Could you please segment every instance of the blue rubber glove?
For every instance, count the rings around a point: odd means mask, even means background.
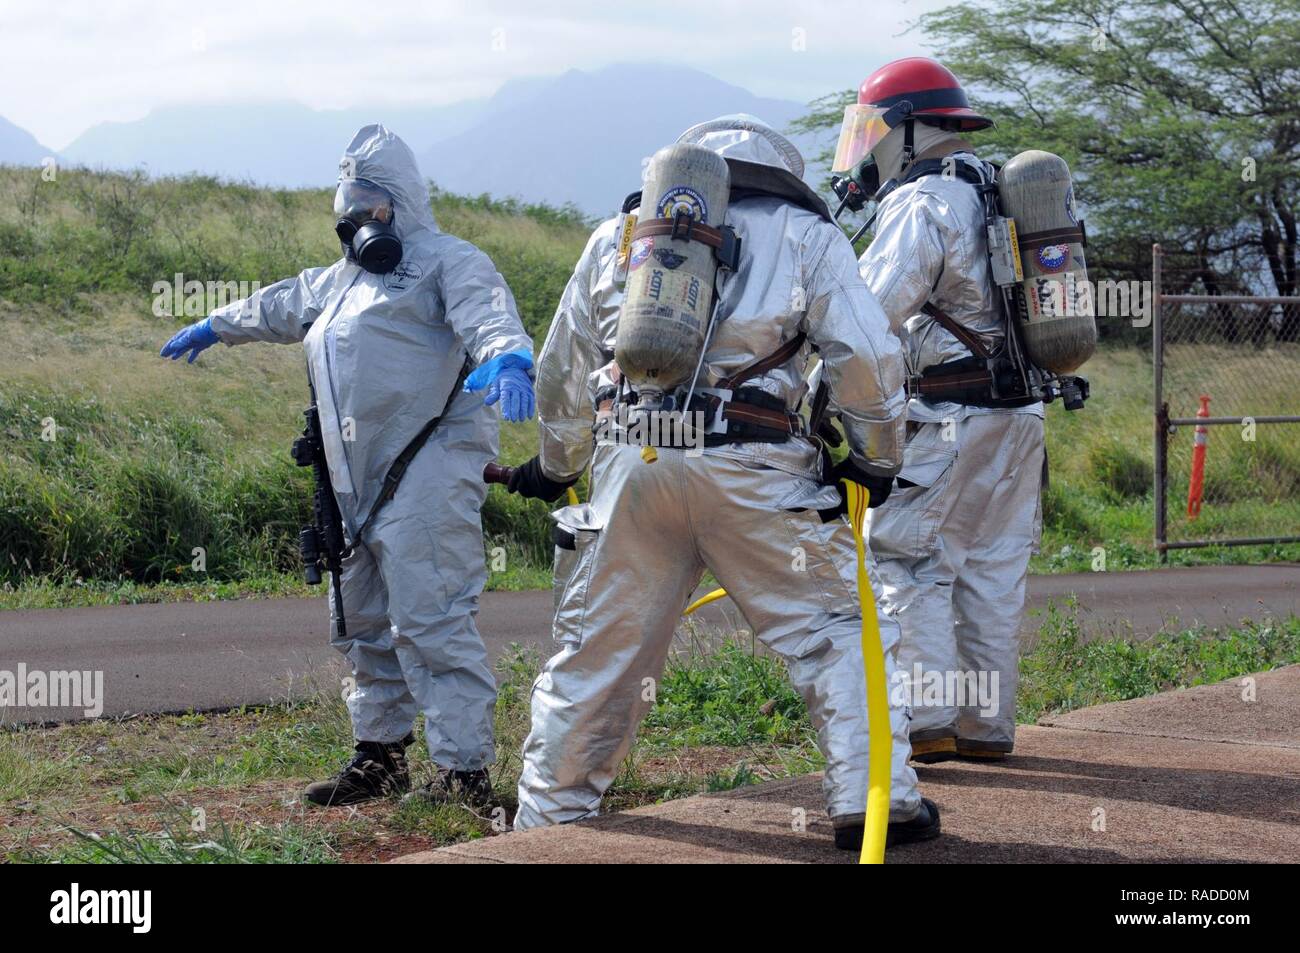
[[[532,382],[526,373],[533,365],[531,354],[526,350],[518,350],[494,358],[475,369],[467,378],[463,389],[467,392],[474,392],[487,388],[484,403],[489,406],[501,400],[503,416],[506,420],[515,422],[530,419],[535,411],[535,401]]]
[[[508,421],[517,422],[531,419],[535,410],[535,400],[532,382],[526,372],[516,367],[508,367],[503,369],[488,388],[484,403],[490,406],[500,400],[504,418]]]
[[[212,328],[210,318],[206,318],[177,332],[163,347],[160,352],[161,357],[177,360],[186,352],[190,352],[187,363],[193,363],[200,352],[220,341],[219,337]]]

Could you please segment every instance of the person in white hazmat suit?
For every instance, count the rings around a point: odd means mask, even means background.
[[[343,562],[340,582],[347,638],[340,638],[335,617],[333,644],[349,661],[356,682],[347,699],[356,741],[355,755],[336,777],[310,785],[304,796],[318,805],[345,805],[410,789],[406,755],[416,716],[422,712],[429,754],[439,773],[425,793],[434,798],[486,801],[492,793],[486,769],[494,760],[493,716],[496,688],[475,619],[486,574],[479,516],[486,492],[480,473],[498,450],[498,399],[508,420],[532,416],[532,348],[507,285],[487,256],[469,243],[440,231],[430,209],[428,189],[407,144],[378,124],[362,127],[344,151],[335,208],[344,258],[271,285],[178,333],[162,351],[164,357],[194,356],[211,343],[303,342],[320,416],[325,455],[351,553]],[[390,500],[379,502],[386,476],[395,460],[439,414],[442,418],[416,452]],[[486,398],[468,392],[487,388]]]
[[[1029,397],[1013,408],[950,400],[940,395],[909,400],[905,460],[890,500],[869,515],[871,546],[879,562],[881,622],[900,632],[898,664],[912,709],[911,742],[915,760],[932,763],[955,757],[998,761],[1013,749],[1020,630],[1028,562],[1038,538],[1040,486],[1045,464],[1043,404]],[[985,182],[993,182],[994,168],[976,157],[960,134],[992,124],[971,110],[956,77],[938,62],[917,56],[885,65],[865,80],[847,117],[835,169],[848,169],[871,153],[882,189],[872,243],[860,259],[861,274],[902,339],[909,375],[941,371],[940,365],[971,358],[980,347],[992,350],[1005,333],[998,295],[990,276],[984,208],[975,190],[953,163],[960,163]]]
[[[813,348],[820,352],[834,408],[844,422],[852,454],[832,472],[824,471],[821,450],[797,425],[780,437],[706,439],[702,452],[661,446],[653,463],[644,461],[641,448],[592,429],[598,413],[608,414],[618,370],[614,357],[623,293],[615,284],[616,220],[607,221],[594,231],[563,294],[537,366],[541,452],[511,479],[512,491],[554,500],[591,464],[591,501],[555,513],[575,553],[559,597],[554,632],[559,649],[533,685],[531,730],[524,747],[516,830],[594,816],[650,705],[645,688],[662,673],[677,621],[706,569],[712,570],[762,641],[786,660],[791,679],[807,704],[827,764],[824,789],[837,847],[857,850],[862,842],[868,771],[868,728],[854,540],[836,481],[851,476],[883,499],[900,462],[904,397],[899,344],[857,272],[852,250],[820,199],[800,180],[804,162],[792,143],[752,116],[730,116],[696,125],[679,137],[725,157],[732,191],[724,220],[742,240],[738,267],[717,273],[718,316],[697,383],[713,385],[767,358],[734,392],[786,420],[798,406]],[[890,843],[930,838],[939,834],[938,807],[920,796],[907,756],[906,710],[896,706]],[[658,197],[644,196],[643,208],[663,207]]]

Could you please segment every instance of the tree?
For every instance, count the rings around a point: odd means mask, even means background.
[[[1187,269],[1170,276],[1215,293],[1297,294],[1297,213],[1300,203],[1300,0],[1102,0],[978,0],[957,4],[921,17],[917,24],[936,47],[936,55],[962,79],[975,105],[998,121],[995,128],[973,138],[984,156],[998,162],[1028,147],[1057,152],[1069,161],[1092,238],[1090,266],[1110,277],[1145,278],[1150,266],[1150,245],[1158,240]],[[808,130],[838,124],[851,92],[819,99],[801,125]],[[1296,337],[1294,325],[1283,336]]]

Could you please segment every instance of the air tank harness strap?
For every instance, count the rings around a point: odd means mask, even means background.
[[[777,399],[756,388],[741,389],[741,385],[787,363],[801,351],[806,341],[806,333],[799,332],[772,352],[745,365],[698,394],[710,419],[723,424],[721,431],[706,435],[706,445],[746,441],[781,442],[803,432],[802,418],[786,409]],[[716,391],[731,392],[731,398],[724,401]]]
[[[731,443],[782,443],[803,432],[803,418],[786,410],[782,399],[755,387],[734,390],[730,399],[723,400],[714,394],[699,393],[693,398],[691,410],[700,410],[706,414],[706,418],[717,425],[705,433],[704,446],[718,446]]]
[[[995,371],[1003,365],[997,360],[992,361],[976,357],[967,357],[928,367],[918,376],[908,380],[908,396],[922,398],[932,402],[953,402],[970,406],[992,408],[1017,408],[1037,403],[1039,399],[1036,395],[1017,394],[1014,389],[1014,375],[999,377],[997,382],[1005,391],[995,396]]]
[[[724,400],[715,395],[698,393],[694,396],[690,410],[701,412],[711,424],[719,425],[720,429],[705,431],[704,446],[715,446],[731,443],[782,443],[803,432],[803,423],[800,417],[785,410],[782,400],[757,388],[743,388],[732,392],[731,399]],[[602,415],[611,413],[618,399],[614,394],[598,395],[597,412]],[[628,394],[623,398],[630,403],[635,403],[635,394]]]
[[[909,397],[919,397],[935,402],[954,402],[971,406],[997,408],[1013,408],[1026,406],[1038,402],[1035,396],[994,396],[997,384],[1005,385],[1005,381],[994,379],[994,372],[1000,365],[995,354],[976,332],[963,326],[940,308],[928,302],[920,309],[936,321],[972,352],[972,357],[958,359],[924,369],[921,375],[909,379],[907,389]]]
[[[1065,228],[1051,229],[1030,233],[1021,233],[1017,235],[1019,248],[1023,254],[1046,246],[1076,243],[1086,247],[1087,241],[1082,221],[1078,226]]]
[[[926,368],[921,375],[909,379],[907,390],[909,398],[917,397],[936,402],[954,402],[974,406],[991,406],[992,378],[985,359],[971,356]]]
[[[652,219],[639,222],[633,233],[633,240],[667,235],[674,240],[691,240],[700,242],[712,248],[721,268],[735,271],[739,264],[741,240],[730,226],[714,228],[698,221],[683,211],[672,219]]]
[[[720,380],[716,386],[723,389],[733,389],[745,382],[783,365],[799,353],[807,339],[806,333],[800,332],[772,352],[743,366],[732,374]]]
[[[976,333],[960,324],[952,317],[932,303],[928,302],[921,307],[922,312],[934,319],[977,357],[985,359],[992,357],[992,353]]]
[[[806,341],[806,334],[800,332],[772,352],[743,366],[711,387],[698,390],[688,411],[703,411],[711,426],[705,437],[705,446],[749,442],[781,443],[804,432],[803,420],[799,415],[788,410],[781,399],[756,387],[744,388],[742,384],[785,364],[799,353]],[[595,396],[597,414],[609,414],[619,401],[635,402],[635,394],[625,390],[620,398],[617,388],[605,388]],[[726,398],[719,396],[718,391],[731,394]]]

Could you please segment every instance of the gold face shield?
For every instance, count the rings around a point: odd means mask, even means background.
[[[854,169],[891,130],[885,119],[888,108],[856,103],[846,107],[841,132],[832,167],[832,173],[843,174]]]

